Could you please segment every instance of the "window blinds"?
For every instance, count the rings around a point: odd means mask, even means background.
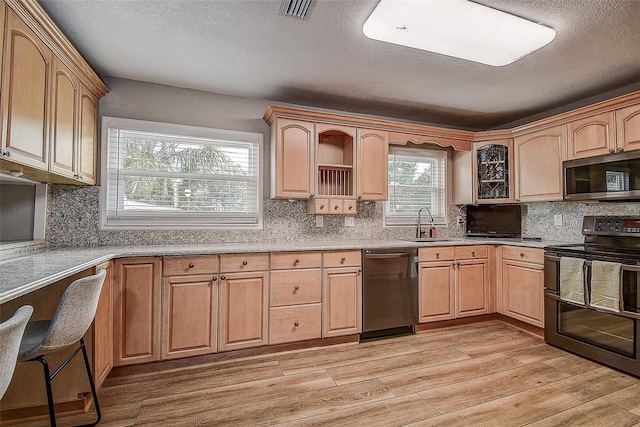
[[[261,191],[260,150],[261,134],[210,130],[203,132],[202,128],[176,126],[177,133],[154,131],[152,122],[131,121],[127,123],[122,119],[113,119],[106,122],[107,150],[106,161],[105,224],[127,228],[164,227],[170,228],[258,226],[261,219]]]
[[[445,223],[446,201],[446,152],[431,150],[414,150],[412,154],[407,154],[407,150],[392,150],[389,156],[388,200],[385,204],[385,216],[387,225],[399,225],[416,224],[418,211],[422,207],[429,207],[435,222],[440,224]],[[428,223],[430,219],[427,214],[423,223]]]

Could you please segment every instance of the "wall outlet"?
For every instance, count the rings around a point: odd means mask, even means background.
[[[344,226],[348,227],[352,227],[355,226],[355,222],[354,217],[350,216],[345,216],[344,225]]]
[[[463,226],[464,224],[464,220],[462,216],[458,216],[457,219],[457,224]]]
[[[559,226],[563,225],[563,219],[561,214],[555,214],[554,217],[554,224],[555,226]]]
[[[316,227],[320,228],[323,227],[324,223],[324,220],[323,215],[316,215],[315,218],[316,223]]]

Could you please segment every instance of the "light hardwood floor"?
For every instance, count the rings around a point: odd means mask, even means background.
[[[108,379],[99,394],[103,410],[102,426],[282,425],[287,426],[329,425],[352,426],[523,426],[640,426],[640,380],[544,344],[543,339],[498,321],[491,321],[370,342],[294,351],[170,370],[134,377]],[[89,421],[93,415],[93,408],[88,415],[60,418],[58,424],[65,426]],[[47,426],[48,422],[33,422],[22,426]]]

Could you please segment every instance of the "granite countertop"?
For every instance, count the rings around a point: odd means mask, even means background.
[[[406,240],[365,240],[331,241],[278,242],[242,243],[225,243],[205,245],[128,246],[87,248],[73,248],[46,250],[19,254],[17,256],[0,261],[0,304],[10,301],[77,273],[115,258],[146,256],[161,256],[207,254],[325,250],[366,249],[432,246],[469,245],[488,244],[521,246],[542,248],[550,245],[573,243],[577,242],[536,241],[519,239],[470,238],[451,238],[417,242]]]

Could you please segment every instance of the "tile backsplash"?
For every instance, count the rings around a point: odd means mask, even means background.
[[[301,201],[264,200],[264,228],[260,230],[161,230],[123,231],[101,230],[99,216],[99,186],[82,187],[59,185],[50,185],[47,237],[50,247],[86,247],[120,245],[185,244],[199,244],[229,242],[242,242],[314,240],[401,239],[411,239],[415,234],[415,227],[383,227],[383,202],[359,203],[354,227],[344,227],[344,216],[324,215],[324,227],[316,228],[314,215],[306,215],[306,203]],[[523,235],[529,237],[540,237],[545,240],[582,241],[581,229],[582,217],[586,215],[640,215],[640,203],[589,203],[567,202],[542,202],[523,205]],[[438,227],[438,237],[460,237],[464,235],[463,227],[456,224],[458,215],[464,215],[464,206],[449,205],[448,213],[449,227]],[[554,215],[561,215],[563,224],[559,226],[554,225]]]

